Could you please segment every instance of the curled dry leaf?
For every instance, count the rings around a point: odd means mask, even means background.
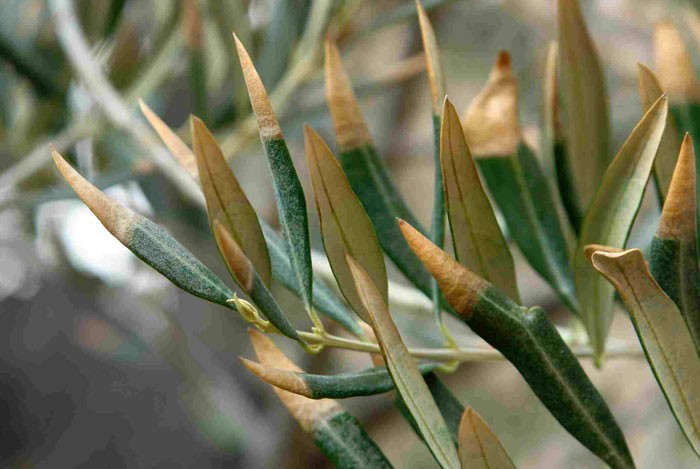
[[[510,53],[501,50],[486,85],[471,103],[465,113],[463,123],[464,131],[469,147],[476,158],[484,156],[508,156],[515,153],[521,140],[521,132],[518,115],[517,100],[517,82],[512,70]]]
[[[700,454],[700,358],[689,330],[677,306],[662,290],[649,271],[640,250],[633,249],[620,253],[595,252],[592,257],[593,266],[613,284],[627,308],[653,371],[679,424],[696,453]]]

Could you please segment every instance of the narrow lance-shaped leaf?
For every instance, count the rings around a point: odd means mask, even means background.
[[[220,222],[231,235],[253,265],[257,273],[268,287],[271,280],[271,267],[269,255],[258,217],[235,176],[226,162],[219,146],[214,137],[199,118],[192,117],[191,122],[194,154],[196,158],[203,191],[205,196],[210,223],[213,231],[213,223]]]
[[[391,317],[386,304],[369,276],[355,260],[348,256],[348,262],[360,297],[371,318],[373,328],[389,371],[399,394],[411,413],[428,447],[439,464],[444,468],[459,468],[458,455],[445,422],[424,381],[413,358],[408,351]]]
[[[459,454],[462,468],[507,469],[516,467],[498,438],[478,413],[468,406],[462,417],[459,430]]]
[[[259,132],[271,171],[279,217],[287,248],[288,255],[300,290],[303,294],[302,299],[307,310],[311,312],[312,298],[312,271],[307,213],[304,193],[276,117],[270,104],[268,95],[248,54],[243,45],[234,34],[234,38],[254,114],[256,116]]]
[[[574,311],[578,310],[567,242],[551,189],[537,158],[523,142],[518,115],[517,81],[512,71],[510,55],[504,51],[500,51],[487,83],[468,108],[463,123],[467,142],[487,185],[503,214],[510,232],[529,263],[555,290],[566,304]]]
[[[668,94],[670,110],[674,117],[680,131],[689,133],[695,142],[700,141],[700,81],[688,50],[679,32],[670,21],[662,21],[657,24],[654,33],[654,50],[655,62],[661,87]],[[700,165],[696,165],[696,177],[700,178]]]
[[[263,220],[259,220],[263,231],[271,261],[273,276],[283,285],[301,298],[304,294],[296,280],[296,275],[290,263],[284,242],[276,231]],[[362,337],[362,330],[357,320],[332,290],[321,279],[314,276],[314,282],[317,286],[313,291],[313,303],[321,312],[342,325],[357,336]],[[140,101],[141,109],[151,125],[181,165],[186,169],[193,179],[199,182],[199,174],[195,155],[189,148],[145,103]]]
[[[328,105],[335,125],[336,136],[340,152],[339,158],[352,189],[362,203],[376,230],[381,246],[394,263],[409,280],[428,296],[431,292],[431,280],[430,276],[403,240],[396,222],[396,217],[404,218],[417,223],[387,173],[375,149],[348,76],[343,67],[338,49],[332,42],[328,41],[325,48],[325,80]]]
[[[566,111],[565,128],[567,139],[567,156],[578,199],[579,214],[585,212],[599,185],[610,159],[610,132],[608,100],[605,84],[605,79],[598,55],[586,27],[578,0],[558,0],[559,49],[561,69],[561,92]]]
[[[59,153],[52,149],[52,156],[59,171],[75,192],[113,236],[137,256],[182,289],[200,298],[235,309],[226,301],[233,297],[233,293],[220,279],[161,227],[144,217],[118,204],[108,197],[84,178],[67,163]]]
[[[695,154],[691,137],[687,133],[682,145],[661,217],[660,223],[651,245],[650,268],[652,274],[666,294],[675,302],[685,319],[698,350],[700,350],[700,274],[698,264],[696,209],[696,189]]]
[[[501,231],[487,195],[484,190],[473,159],[466,142],[458,114],[451,102],[446,98],[443,108],[441,142],[441,159],[448,212],[454,247],[457,259],[473,271],[498,287],[516,302],[520,302],[517,285],[513,258]]]
[[[215,219],[213,230],[214,236],[222,256],[230,272],[244,290],[265,315],[270,322],[282,333],[288,337],[298,341],[302,341],[294,326],[287,318],[260,277],[243,251],[233,237],[219,221]]]
[[[542,145],[544,162],[553,169],[557,183],[557,187],[562,206],[573,231],[577,235],[580,231],[580,227],[583,216],[578,205],[577,197],[570,162],[567,156],[566,140],[563,125],[561,120],[560,91],[558,72],[559,55],[557,42],[551,42],[548,51],[545,69],[543,96],[543,118]]]
[[[337,402],[329,399],[314,400],[274,387],[273,389],[287,409],[297,421],[305,432],[313,438],[316,445],[329,459],[334,465],[341,469],[360,468],[391,468],[391,465],[374,441],[367,434],[358,421]],[[280,351],[270,339],[252,328],[249,332],[253,346],[260,362],[267,367],[274,367],[291,372],[302,373],[300,369]]]
[[[416,0],[416,5],[426,62],[426,67],[431,95],[434,143],[434,194],[430,237],[433,242],[440,247],[444,246],[445,228],[445,190],[443,184],[442,168],[440,160],[441,103],[446,96],[444,75],[437,42],[434,31],[427,14],[420,1]],[[441,294],[438,286],[434,279],[431,283],[431,295],[433,302],[434,312],[438,326],[448,341],[453,341],[442,319]]]
[[[642,254],[637,248],[620,253],[595,252],[592,257],[593,266],[614,285],[628,310],[651,367],[679,424],[696,453],[700,456],[700,357],[682,315],[675,304],[662,290],[652,276],[647,267]]]
[[[320,399],[327,398],[340,399],[381,394],[394,389],[394,384],[386,367],[382,366],[359,371],[333,375],[320,375],[303,373],[268,367],[258,363],[242,359],[246,368],[265,382],[281,389],[313,399]],[[419,364],[419,370],[421,374],[431,373],[438,365],[434,363]]]
[[[681,145],[681,140],[673,113],[669,112],[667,115],[667,120],[666,125],[655,161],[654,166],[654,177],[660,202],[663,204],[670,186],[676,162]],[[639,89],[644,112],[646,112],[658,99],[663,93],[661,86],[652,72],[644,65],[638,63]]]
[[[613,468],[628,468],[634,465],[622,433],[605,402],[586,375],[577,359],[565,343],[542,309],[520,307],[496,288],[461,265],[406,223],[402,222],[401,227],[408,242],[438,282],[445,297],[460,317],[471,329],[504,355],[517,369],[540,400],[567,431],[590,450]]]
[[[341,167],[322,138],[310,126],[305,126],[305,142],[307,163],[313,186],[316,204],[321,224],[321,231],[324,248],[334,275],[341,291],[352,307],[365,321],[369,322],[369,318],[357,293],[350,270],[345,258],[346,252],[357,260],[366,270],[379,290],[384,301],[388,303],[388,287],[383,255],[371,222],[361,204],[353,192]]]
[[[633,130],[606,172],[596,196],[592,202],[584,220],[574,263],[575,276],[577,295],[581,305],[580,315],[588,332],[598,363],[601,361],[609,328],[613,315],[613,288],[599,276],[592,267],[584,250],[586,245],[595,243],[623,249],[640,205],[665,126],[667,113],[666,97],[662,96],[648,111]]]
[[[425,381],[445,421],[455,445],[459,445],[458,434],[461,417],[464,411],[464,407],[445,384],[438,378],[436,374],[431,372],[424,376]],[[405,404],[398,396],[395,403],[402,415],[410,424],[419,437],[422,437],[416,423]]]
[[[217,142],[201,120],[193,116],[191,122],[194,152],[197,162],[201,185],[205,196],[210,227],[218,248],[232,277],[262,311],[269,320],[280,332],[297,341],[301,340],[295,328],[282,312],[267,287],[271,280],[271,267],[267,246],[257,216],[234,175],[226,163]]]

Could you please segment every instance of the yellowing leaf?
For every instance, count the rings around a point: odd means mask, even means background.
[[[448,212],[456,256],[459,261],[478,275],[492,283],[517,302],[519,301],[513,258],[502,234],[491,205],[482,185],[473,159],[466,142],[457,112],[450,101],[446,98],[442,118],[441,145],[441,160]]]
[[[515,469],[513,462],[498,438],[478,413],[474,411],[471,407],[467,407],[462,416],[459,429],[459,451],[461,467],[472,469],[482,468],[487,469]]]
[[[583,222],[579,243],[574,261],[574,270],[577,295],[581,306],[580,315],[586,327],[599,363],[603,354],[611,320],[613,316],[613,290],[592,268],[585,252],[585,247],[590,244],[601,244],[617,248],[623,248],[640,205],[664,129],[667,115],[667,101],[664,95],[653,105],[636,126],[608,168],[594,199],[591,203]]]
[[[581,212],[585,212],[599,185],[610,159],[610,138],[608,100],[605,84],[605,79],[597,52],[587,30],[578,0],[558,0],[559,51],[561,68],[561,92],[566,111],[565,130],[568,148],[567,156],[578,198],[578,205]]]
[[[314,191],[315,198],[321,224],[321,230],[324,247],[332,270],[341,291],[350,304],[363,319],[370,321],[358,296],[349,267],[345,258],[346,252],[356,259],[366,270],[381,293],[382,299],[387,303],[388,289],[386,271],[382,252],[372,224],[363,207],[353,192],[341,167],[322,138],[307,125],[305,131],[306,156]]]
[[[232,236],[245,255],[252,263],[264,283],[269,286],[271,281],[271,263],[266,243],[256,213],[225,160],[220,148],[214,137],[199,118],[192,117],[191,124],[193,139],[193,146],[206,203],[213,234],[215,222],[221,223]]]
[[[662,290],[649,271],[640,250],[634,249],[619,253],[595,252],[592,257],[593,266],[614,285],[627,308],[653,371],[679,424],[696,453],[700,454],[700,359],[689,330],[677,306]]]
[[[408,351],[390,315],[386,302],[360,264],[348,255],[347,259],[360,298],[369,315],[385,361],[397,390],[413,417],[422,436],[436,460],[443,468],[459,468],[459,457],[453,444],[450,432],[425,382],[422,377],[415,361]]]

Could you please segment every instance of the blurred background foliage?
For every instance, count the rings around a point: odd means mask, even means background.
[[[82,173],[116,199],[164,225],[211,268],[226,278],[202,211],[170,158],[136,110],[141,97],[187,140],[187,115],[200,116],[215,132],[237,176],[259,214],[275,225],[272,190],[231,37],[233,29],[247,46],[271,96],[311,205],[309,176],[303,163],[302,124],[307,121],[331,143],[335,140],[324,97],[321,67],[322,39],[327,32],[336,36],[376,143],[406,199],[427,226],[432,205],[432,135],[430,101],[413,1],[315,0],[5,0],[0,3],[0,422],[0,459],[3,465],[22,467],[147,467],[164,466],[321,467],[328,464],[279,404],[270,389],[243,370],[237,356],[252,356],[243,321],[223,309],[182,293],[124,249],[56,177],[47,145],[52,141]],[[555,0],[425,0],[442,52],[450,100],[463,109],[482,87],[498,49],[510,50],[519,82],[521,116],[528,140],[537,148],[542,82],[547,44],[556,37]],[[508,362],[467,363],[446,379],[458,396],[485,417],[521,467],[598,466],[589,453],[558,426]],[[641,114],[636,75],[636,62],[652,65],[651,35],[655,21],[671,18],[683,32],[692,52],[700,43],[700,17],[690,2],[663,0],[590,0],[582,2],[589,27],[603,60],[610,97],[616,150]],[[586,369],[619,420],[640,467],[660,467],[669,453],[690,464],[693,459],[644,359],[615,359],[597,371],[587,362]],[[348,404],[396,466],[425,467],[433,464],[428,452],[385,396],[349,400]],[[392,270],[392,309],[408,343],[439,344],[441,339],[433,324],[429,301],[401,288],[402,279]],[[277,341],[309,371],[328,373],[369,367],[369,356],[337,350],[303,357],[295,346]],[[552,292],[514,250],[524,303],[544,305],[556,320],[562,307]],[[657,199],[647,195],[629,245],[646,248],[656,225]],[[273,290],[293,319],[305,320],[300,302],[280,286]],[[612,331],[615,338],[637,341],[627,318],[619,314]],[[477,340],[454,320],[449,326],[466,342]],[[321,249],[316,217],[311,217],[313,247]],[[314,257],[314,266],[329,273],[322,256]]]

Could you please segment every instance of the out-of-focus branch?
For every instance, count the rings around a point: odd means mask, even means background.
[[[0,30],[0,58],[11,64],[19,74],[25,77],[33,86],[39,95],[63,101],[66,90],[61,86],[37,58],[25,51],[18,51],[11,39],[7,37]]]
[[[11,192],[12,188],[38,171],[51,161],[50,152],[47,151],[48,144],[53,143],[58,151],[64,151],[79,139],[94,135],[100,132],[105,124],[105,119],[92,110],[71,123],[61,131],[49,137],[44,139],[16,163],[0,175],[0,198],[2,202],[0,209],[4,208],[8,202],[6,195]],[[161,83],[170,72],[170,63],[175,53],[182,45],[182,36],[177,28],[179,14],[175,13],[166,27],[167,31],[159,41],[152,58],[146,66],[140,71],[139,75],[124,93],[124,101],[130,106],[134,104],[139,97],[148,95]]]
[[[58,39],[74,70],[106,118],[113,125],[123,130],[145,148],[146,154],[166,177],[189,199],[198,204],[203,205],[203,197],[197,185],[167,152],[150,131],[139,119],[135,118],[129,108],[105,77],[99,65],[93,58],[79,25],[72,2],[68,0],[49,0]]]

